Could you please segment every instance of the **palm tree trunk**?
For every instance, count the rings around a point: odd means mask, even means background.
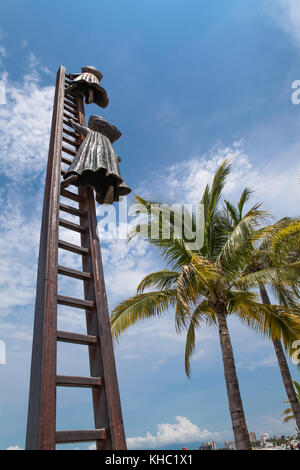
[[[226,384],[229,406],[231,417],[236,448],[238,450],[251,450],[251,446],[243,408],[243,405],[240,393],[239,384],[237,376],[233,351],[226,318],[226,311],[223,305],[215,309],[218,322],[220,342],[224,367],[224,372]]]
[[[289,401],[295,418],[298,429],[300,430],[300,407],[294,387],[288,365],[282,345],[280,340],[276,339],[272,340],[277,358],[281,374],[287,395]],[[266,288],[262,285],[260,288],[260,293],[263,304],[269,305],[271,304]]]

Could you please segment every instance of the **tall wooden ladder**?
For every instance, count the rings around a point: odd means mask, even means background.
[[[78,188],[78,192],[60,188],[60,181],[63,174],[62,164],[69,166],[81,142],[81,136],[74,131],[69,124],[69,118],[85,126],[85,116],[83,100],[80,96],[76,98],[65,92],[71,82],[62,65],[57,74],[49,152],[45,188],[39,256],[30,385],[26,445],[27,449],[55,450],[56,444],[86,442],[96,442],[96,448],[100,450],[114,449],[119,450],[126,449],[121,407],[107,303],[99,240],[96,229],[97,224],[93,191],[89,189]],[[56,391],[56,387],[91,387],[95,429],[56,431]],[[87,346],[89,352],[90,376],[86,377],[57,375],[57,342],[73,343]],[[82,334],[57,330],[57,308],[59,304],[85,311],[87,331]],[[83,281],[84,299],[58,295],[58,274]],[[58,264],[58,249],[66,250],[82,257],[82,271]],[[60,239],[59,227],[80,233],[81,242],[79,246]],[[71,222],[62,216],[66,213],[78,217],[78,223]],[[63,203],[61,197],[74,201],[67,204]]]

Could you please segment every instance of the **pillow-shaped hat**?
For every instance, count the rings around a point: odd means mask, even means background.
[[[91,115],[88,122],[88,126],[91,130],[100,132],[104,135],[109,138],[109,139],[112,143],[119,139],[122,134],[121,133],[119,129],[115,126],[111,124],[102,117],[100,116],[95,115]]]

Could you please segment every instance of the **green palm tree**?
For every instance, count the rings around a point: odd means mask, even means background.
[[[250,275],[244,277],[242,284],[248,288],[258,287],[262,301],[266,306],[271,304],[266,285],[270,285],[275,295],[281,304],[298,315],[300,314],[299,295],[300,269],[300,220],[297,218],[284,218],[274,224],[271,231],[267,231],[256,245],[248,265],[244,271]],[[279,338],[272,338],[272,340],[285,389],[295,417],[298,428],[300,429],[300,405],[294,388],[292,379],[282,344]],[[242,217],[244,206],[249,199],[252,193],[247,187],[243,192],[237,207],[225,200],[225,209],[221,217],[223,230],[229,233],[237,226]],[[287,348],[289,351],[290,345]]]
[[[187,332],[185,359],[186,373],[190,374],[190,358],[195,346],[195,330],[203,321],[218,327],[231,420],[237,449],[251,449],[236,370],[234,356],[227,324],[228,315],[234,314],[249,326],[272,337],[282,338],[288,343],[299,326],[298,319],[293,315],[286,314],[281,307],[264,305],[259,302],[257,294],[239,286],[243,270],[251,256],[254,241],[262,237],[266,230],[260,231],[256,228],[266,219],[266,213],[255,208],[247,213],[229,235],[220,229],[220,217],[219,204],[223,188],[231,166],[225,161],[217,171],[211,187],[207,185],[202,198],[205,219],[204,244],[201,250],[192,251],[184,238],[179,239],[176,235],[175,221],[182,215],[179,210],[174,210],[170,219],[165,220],[163,215],[151,214],[146,222],[133,232],[132,236],[139,234],[148,234],[154,226],[160,235],[155,239],[148,238],[149,243],[158,247],[169,269],[153,273],[145,277],[138,286],[136,295],[120,303],[114,310],[111,317],[112,333],[116,338],[131,325],[146,318],[159,317],[170,308],[175,309],[175,324],[178,331],[185,328]],[[150,211],[152,203],[137,197],[137,203],[146,210]],[[169,223],[170,235],[167,239],[163,237],[163,222]],[[144,292],[151,288],[155,290]]]
[[[291,407],[284,409],[283,416],[284,416],[283,421],[285,423],[295,420],[295,416]],[[298,382],[294,381],[293,382],[296,390],[296,395],[299,403],[300,405],[300,385]],[[288,403],[290,402],[286,402],[284,403]]]

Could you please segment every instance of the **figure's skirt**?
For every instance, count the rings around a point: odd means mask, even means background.
[[[64,179],[65,179],[72,175],[77,175],[78,179],[75,184],[75,186],[79,187],[91,187],[95,189],[96,195],[96,201],[100,204],[111,204],[114,202],[118,202],[122,196],[128,195],[132,190],[123,182],[122,178],[117,175],[113,174],[109,174],[105,168],[101,168],[96,171],[88,170],[84,170],[80,173],[73,171],[69,171],[64,175]]]
[[[74,96],[80,95],[86,97],[86,102],[90,102],[89,99],[89,94],[92,89],[93,92],[93,102],[99,106],[103,108],[107,107],[109,101],[105,89],[101,87],[98,83],[90,82],[83,80],[75,81],[66,89],[66,92]]]

